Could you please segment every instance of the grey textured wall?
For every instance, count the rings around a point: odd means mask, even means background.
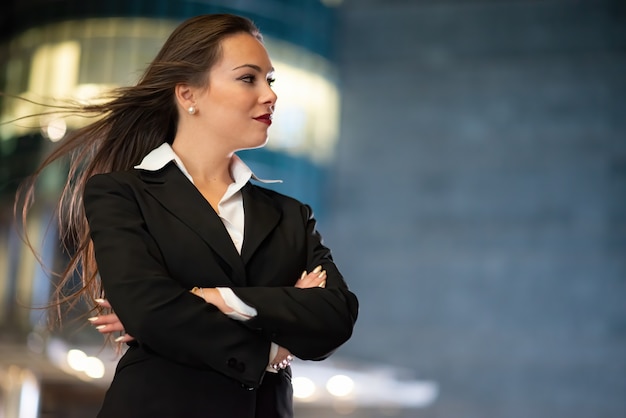
[[[604,417],[626,417],[626,55],[626,8],[622,1],[396,1],[346,0],[340,10],[339,62],[343,94],[343,119],[339,154],[332,175],[329,217],[322,230],[363,306],[355,336],[340,352],[366,360],[379,360],[412,369],[418,377],[439,381],[442,393],[436,404],[420,413],[419,417]]]

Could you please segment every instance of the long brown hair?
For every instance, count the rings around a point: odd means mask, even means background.
[[[115,89],[98,104],[57,106],[53,112],[81,115],[98,118],[92,123],[74,131],[48,156],[34,173],[22,183],[16,195],[15,210],[24,225],[35,198],[35,184],[42,171],[53,162],[69,156],[69,173],[58,202],[57,217],[61,242],[70,259],[64,270],[58,273],[59,279],[50,304],[53,309],[50,323],[60,323],[64,312],[63,306],[70,310],[82,299],[99,311],[92,299],[104,297],[99,277],[92,244],[82,202],[82,197],[86,181],[95,174],[130,169],[152,150],[164,142],[172,143],[177,130],[178,112],[174,96],[175,86],[180,83],[201,87],[208,84],[208,71],[221,57],[221,41],[228,36],[244,32],[262,40],[259,30],[248,18],[228,14],[199,15],[184,21],[173,31],[136,85]],[[82,287],[66,290],[67,285],[77,274],[82,280]],[[36,252],[24,231],[26,243],[32,251]]]

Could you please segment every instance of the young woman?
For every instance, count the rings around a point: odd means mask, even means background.
[[[358,300],[348,289],[315,227],[311,209],[298,201],[249,182],[257,179],[234,152],[265,145],[277,97],[272,90],[273,68],[257,28],[246,18],[230,15],[204,15],[186,20],[172,33],[137,85],[116,90],[113,99],[103,104],[86,106],[82,111],[103,116],[94,123],[73,133],[47,160],[44,165],[68,154],[73,156],[68,183],[59,205],[70,215],[67,233],[78,249],[63,277],[68,280],[76,271],[82,274],[84,286],[74,297],[89,294],[93,300],[106,299],[116,314],[90,318],[104,333],[124,327],[129,346],[118,366],[98,417],[222,417],[293,417],[289,362],[293,358],[323,360],[350,337],[357,316]]]

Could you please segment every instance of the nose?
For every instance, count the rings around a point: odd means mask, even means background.
[[[277,96],[276,94],[269,84],[267,84],[263,93],[260,98],[261,102],[264,104],[269,104],[272,111],[273,111],[275,104],[277,100]]]

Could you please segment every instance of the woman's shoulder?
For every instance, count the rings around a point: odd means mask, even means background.
[[[141,182],[138,170],[132,169],[127,170],[113,171],[111,172],[94,174],[86,181],[85,190],[87,191],[94,188],[98,189],[107,188],[105,189],[118,188],[134,188],[133,186],[137,185]]]
[[[129,169],[127,170],[121,170],[95,174],[90,177],[88,181],[105,181],[130,182],[135,181],[139,179],[139,170],[133,169]]]
[[[250,182],[248,185],[250,191],[272,201],[276,204],[282,207],[290,207],[297,208],[308,207],[307,204],[295,198],[272,189]]]
[[[247,186],[249,194],[258,199],[268,201],[284,215],[291,219],[295,219],[302,220],[306,222],[314,218],[315,214],[313,209],[310,205],[295,198],[271,189],[249,182]],[[244,203],[246,199],[244,196]]]

